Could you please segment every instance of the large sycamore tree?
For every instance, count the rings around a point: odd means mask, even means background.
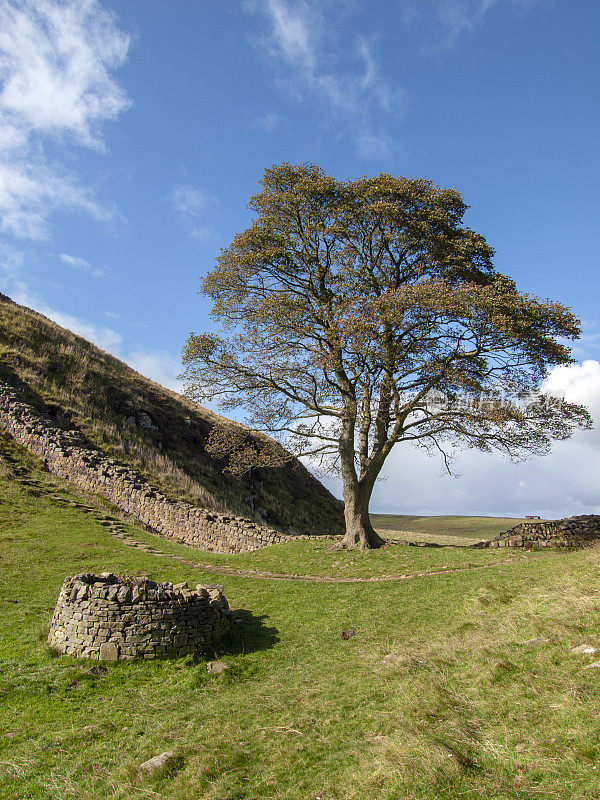
[[[235,238],[203,282],[203,291],[213,300],[213,317],[220,326],[219,333],[192,334],[183,353],[189,394],[197,400],[220,400],[224,409],[244,409],[249,424],[280,438],[297,453],[328,460],[342,475],[346,528],[344,547],[377,547],[383,542],[370,524],[369,504],[373,488],[394,445],[418,445],[446,457],[458,448],[500,451],[513,460],[547,452],[553,440],[568,438],[575,428],[591,425],[586,409],[542,395],[539,388],[550,367],[573,362],[566,342],[580,336],[579,322],[565,306],[518,291],[513,280],[497,272],[492,265],[493,250],[483,237],[462,224],[467,207],[458,191],[439,187],[429,180],[381,175],[340,182],[313,164],[280,164],[265,170],[260,192],[249,200],[254,222]],[[398,497],[403,497],[402,479],[398,479]]]

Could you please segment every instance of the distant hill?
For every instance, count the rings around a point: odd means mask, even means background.
[[[40,410],[62,427],[78,429],[91,446],[132,466],[169,496],[211,509],[225,511],[269,524],[285,532],[303,534],[337,533],[343,530],[343,505],[296,459],[289,460],[283,467],[254,469],[239,479],[223,471],[226,463],[206,453],[205,442],[214,424],[228,424],[245,429],[250,440],[264,441],[266,437],[214,413],[140,375],[123,362],[29,308],[17,304],[0,293],[0,379],[23,391],[23,399]]]

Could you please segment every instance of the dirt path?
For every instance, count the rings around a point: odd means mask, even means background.
[[[291,581],[311,583],[344,584],[376,583],[408,580],[497,567],[517,560],[537,558],[550,558],[563,554],[558,552],[540,554],[518,552],[503,559],[483,564],[475,564],[411,573],[404,573],[366,577],[345,577],[291,574],[248,569],[244,570],[225,565],[199,562],[180,555],[164,552],[152,546],[138,541],[129,531],[129,526],[117,517],[93,505],[61,496],[60,489],[52,489],[29,475],[21,474],[13,477],[26,491],[45,496],[53,502],[66,508],[73,508],[89,515],[109,533],[128,547],[134,548],[159,558],[166,558],[194,568],[220,575],[227,575],[245,578],[278,581]],[[161,539],[157,534],[153,534],[157,539]]]
[[[189,566],[218,574],[259,579],[282,581],[294,581],[316,583],[341,584],[358,583],[372,583],[398,581],[435,576],[440,576],[453,573],[470,571],[491,568],[514,562],[519,559],[546,558],[555,557],[562,554],[558,553],[546,553],[542,556],[535,554],[525,554],[519,553],[500,561],[456,567],[449,567],[428,571],[367,577],[344,577],[309,575],[302,575],[287,573],[278,573],[253,570],[241,570],[223,565],[207,564],[189,560],[179,556],[169,556]]]

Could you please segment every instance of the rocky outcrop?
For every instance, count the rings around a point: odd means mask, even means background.
[[[182,656],[212,649],[226,634],[231,626],[229,607],[220,586],[198,586],[191,591],[186,584],[157,583],[144,578],[120,579],[108,572],[98,576],[87,573],[66,578],[63,584],[51,622],[48,644],[55,652],[108,661],[136,658],[150,659]]]
[[[121,510],[135,517],[151,530],[167,538],[206,550],[228,553],[237,553],[255,550],[289,538],[275,530],[243,518],[211,511],[168,498],[157,489],[146,482],[131,467],[86,446],[78,432],[60,428],[21,400],[16,390],[0,381],[0,426],[21,445],[41,459],[49,471],[86,491],[103,496]]]
[[[494,548],[513,547],[528,549],[542,547],[581,548],[594,544],[600,540],[600,515],[582,515],[558,520],[527,523],[522,523],[503,533],[491,541],[478,543],[475,547],[490,547]]]

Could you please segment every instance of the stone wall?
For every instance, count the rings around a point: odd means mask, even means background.
[[[521,523],[508,531],[501,534],[495,539],[486,543],[478,543],[476,547],[516,547],[528,549],[535,547],[548,547],[579,548],[591,545],[600,540],[600,515],[581,515],[554,521]]]
[[[134,516],[150,529],[164,537],[203,549],[228,553],[237,553],[255,550],[289,538],[277,531],[246,519],[203,509],[169,498],[147,483],[131,467],[85,446],[78,431],[66,431],[58,427],[32,407],[21,400],[16,390],[0,380],[0,426],[21,445],[41,459],[49,471],[85,490],[103,496],[121,510]]]
[[[177,657],[207,650],[217,644],[230,629],[229,605],[219,586],[198,586],[191,591],[186,584],[157,583],[147,579],[119,579],[111,573],[103,573],[99,576],[85,573],[67,578],[63,584],[52,619],[48,643],[56,652],[94,659],[111,660],[137,658],[152,659],[164,657]]]

